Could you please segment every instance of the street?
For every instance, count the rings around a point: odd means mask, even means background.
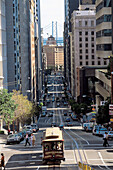
[[[37,123],[39,127],[39,131],[35,134],[34,132],[34,134],[36,138],[35,146],[33,147],[28,146],[24,147],[25,141],[23,141],[19,144],[12,145],[8,145],[2,144],[1,151],[5,154],[6,169],[15,170],[19,169],[24,170],[32,169],[33,170],[40,169],[47,170],[45,169],[53,170],[51,169],[58,170],[56,169],[69,170],[73,170],[78,169],[78,164],[79,162],[84,163],[90,166],[96,170],[105,169],[113,170],[113,141],[109,141],[110,147],[103,147],[103,138],[101,137],[95,136],[90,133],[83,131],[81,124],[79,121],[74,121],[71,119],[72,126],[70,127],[67,126],[66,118],[70,116],[64,116],[64,112],[68,114],[68,112],[70,109],[69,105],[64,106],[64,102],[60,102],[60,106],[57,106],[57,101],[52,102],[52,96],[58,97],[61,99],[62,95],[64,91],[62,89],[63,86],[62,81],[62,77],[60,76],[56,76],[52,75],[54,76],[49,76],[50,85],[49,83],[48,85],[49,89],[48,94],[50,95],[46,98],[50,100],[47,103],[47,114],[44,118],[40,116],[38,121]],[[60,165],[54,164],[56,163],[45,165],[43,164],[42,159],[42,154],[41,137],[43,136],[43,132],[47,127],[51,127],[51,123],[55,122],[57,126],[62,125],[65,127],[62,129],[63,133],[65,150],[64,151],[65,159],[64,163],[63,160]],[[49,118],[48,113],[53,112],[53,116]],[[59,83],[54,84],[56,83],[55,82],[61,82]]]

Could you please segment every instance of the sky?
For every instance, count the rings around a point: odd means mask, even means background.
[[[64,16],[64,0],[40,0],[41,16],[41,28],[43,28],[43,37],[46,38],[51,35],[52,35],[52,20],[54,23],[54,36],[56,36],[55,25],[57,20],[58,33],[58,37],[63,37],[63,32]]]

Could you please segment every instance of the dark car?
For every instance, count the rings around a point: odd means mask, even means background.
[[[67,113],[65,111],[64,116],[67,116]]]
[[[59,126],[60,129],[64,128],[64,126],[65,125],[61,124]]]
[[[53,115],[53,113],[48,113],[48,117],[52,117]]]
[[[77,121],[78,119],[76,115],[73,115],[72,118],[74,121]]]
[[[68,122],[67,125],[68,126],[73,126],[72,122]]]
[[[66,122],[70,122],[70,118],[68,118],[70,117],[66,118]]]

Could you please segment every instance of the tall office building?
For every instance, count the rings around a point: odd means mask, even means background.
[[[0,12],[1,10],[0,15],[0,22],[1,20],[0,25],[0,89],[5,88],[7,88],[7,57],[6,42],[6,13],[5,15],[6,11],[5,6],[5,2],[4,0],[0,0]]]
[[[29,25],[29,2],[26,0],[27,1],[12,0],[8,0],[10,1],[6,1],[6,18],[7,38],[7,54],[8,58],[7,62],[8,76],[8,90],[11,91],[14,89],[19,90],[21,90],[24,95],[28,94],[27,93],[26,91],[29,90],[29,76],[30,78],[29,69]]]
[[[35,59],[36,63],[35,61],[36,73],[36,92],[37,100],[39,103],[39,98],[41,97],[42,87],[42,56],[41,41],[41,26],[40,11],[40,0],[35,0],[35,7],[34,14],[35,24],[34,22],[35,26]]]
[[[78,92],[81,90],[78,90],[80,86],[79,82],[78,84],[79,77],[79,73],[78,75],[79,68],[80,68],[83,66],[89,66],[99,65],[98,61],[96,57],[96,20],[95,9],[95,5],[91,4],[91,2],[90,0],[88,4],[88,1],[85,5],[83,4],[79,6],[80,11],[74,11],[72,15],[71,21],[72,27],[71,40],[71,80],[71,88],[72,96],[75,97],[75,98],[77,102],[77,99],[80,94]],[[85,0],[84,2],[86,2]]]
[[[7,34],[7,44],[8,62],[7,66],[8,70],[8,87],[9,91],[10,91],[14,90],[12,89],[21,90],[22,94],[24,95],[28,95],[29,99],[33,101],[37,101],[36,92],[36,68],[35,47],[35,18],[36,20],[35,5],[37,8],[37,5],[38,1],[30,0],[23,0],[25,1],[17,0],[9,0],[7,1],[6,2],[6,14]]]
[[[71,32],[71,15],[73,11],[78,9],[79,5],[79,0],[65,0],[64,2],[65,8],[64,6],[65,11],[65,15],[64,30],[64,73],[65,79],[66,79],[68,83],[68,87],[70,88],[71,80],[71,66],[70,51],[70,37],[69,33]]]
[[[109,61],[108,60],[104,60],[104,58],[106,58],[112,54],[112,13],[111,2],[113,1],[109,0],[105,0],[101,1],[96,1],[96,49],[97,49],[96,53],[97,57],[101,59],[101,58],[103,59],[100,64],[102,65],[106,65]]]

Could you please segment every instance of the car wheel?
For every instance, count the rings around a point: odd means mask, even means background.
[[[7,142],[6,145],[10,145],[10,142]]]

